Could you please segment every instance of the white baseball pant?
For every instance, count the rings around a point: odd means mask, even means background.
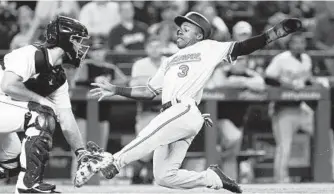
[[[20,154],[21,150],[21,143],[19,138],[15,132],[23,131],[25,114],[29,111],[27,102],[14,101],[10,97],[0,94],[0,143],[1,147],[0,152],[0,162],[9,160],[15,158]],[[32,112],[32,118],[30,121],[30,123],[34,122],[36,117],[38,113]],[[16,168],[16,164],[3,164],[7,168]]]
[[[114,155],[115,159],[115,166],[119,169],[132,162],[154,151],[153,164],[153,170],[156,183],[165,187],[182,189],[209,186],[209,182],[214,178],[208,176],[208,171],[198,172],[179,169],[185,157],[187,151],[192,141],[202,127],[204,120],[201,113],[196,105],[194,100],[190,99],[181,99],[181,103],[175,103],[170,107],[156,117],[138,134],[137,138],[124,147],[123,149]],[[215,181],[220,181],[219,176],[214,176]]]

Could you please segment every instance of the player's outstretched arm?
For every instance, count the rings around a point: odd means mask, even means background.
[[[97,87],[95,88],[90,90],[89,94],[90,92],[91,97],[98,97],[100,102],[103,98],[110,97],[116,95],[118,95],[138,100],[149,100],[153,99],[156,95],[146,86],[125,87],[122,87],[114,85],[105,81],[101,83],[94,83],[90,84]]]
[[[243,41],[240,41],[235,43],[232,51],[231,54],[232,59],[236,59],[238,56],[247,55],[257,50],[262,48],[268,44],[280,38],[287,36],[287,35],[297,31],[301,30],[302,26],[301,20],[294,18],[291,19],[285,19],[283,20],[278,24],[268,30],[262,34]]]

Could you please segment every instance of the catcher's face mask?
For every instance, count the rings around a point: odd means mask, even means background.
[[[70,41],[73,45],[73,47],[76,53],[76,58],[81,60],[82,61],[84,60],[87,54],[90,47],[87,43],[89,39],[89,35],[88,37],[85,37],[77,35],[71,35],[70,37]]]

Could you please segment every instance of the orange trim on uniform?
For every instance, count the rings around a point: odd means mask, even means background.
[[[232,63],[233,61],[232,56],[231,58],[231,54],[233,50],[234,46],[236,42],[234,42],[236,41],[232,42],[230,46],[226,55],[227,57],[227,62]]]
[[[188,112],[189,112],[190,108],[190,105],[188,105],[186,110],[175,116],[163,123],[155,129],[152,133],[145,137],[141,140],[131,147],[122,152],[122,154],[120,155],[122,155],[127,152],[129,151],[143,142],[153,135],[157,132],[162,128],[164,127],[171,122],[182,116]]]

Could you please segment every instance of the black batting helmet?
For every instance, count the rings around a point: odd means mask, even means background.
[[[197,26],[202,30],[204,38],[202,39],[206,39],[210,37],[211,33],[211,25],[209,21],[201,14],[197,12],[190,12],[183,16],[177,16],[174,20],[177,26],[181,26],[183,22],[188,22],[193,24]]]
[[[85,57],[88,51],[89,47],[88,45],[85,45],[83,41],[89,39],[88,32],[87,28],[77,20],[68,17],[62,16],[58,16],[48,24],[46,32],[46,40],[48,47],[58,47],[62,48],[65,52],[65,58],[64,62],[67,62],[77,67],[79,66],[81,62]]]

